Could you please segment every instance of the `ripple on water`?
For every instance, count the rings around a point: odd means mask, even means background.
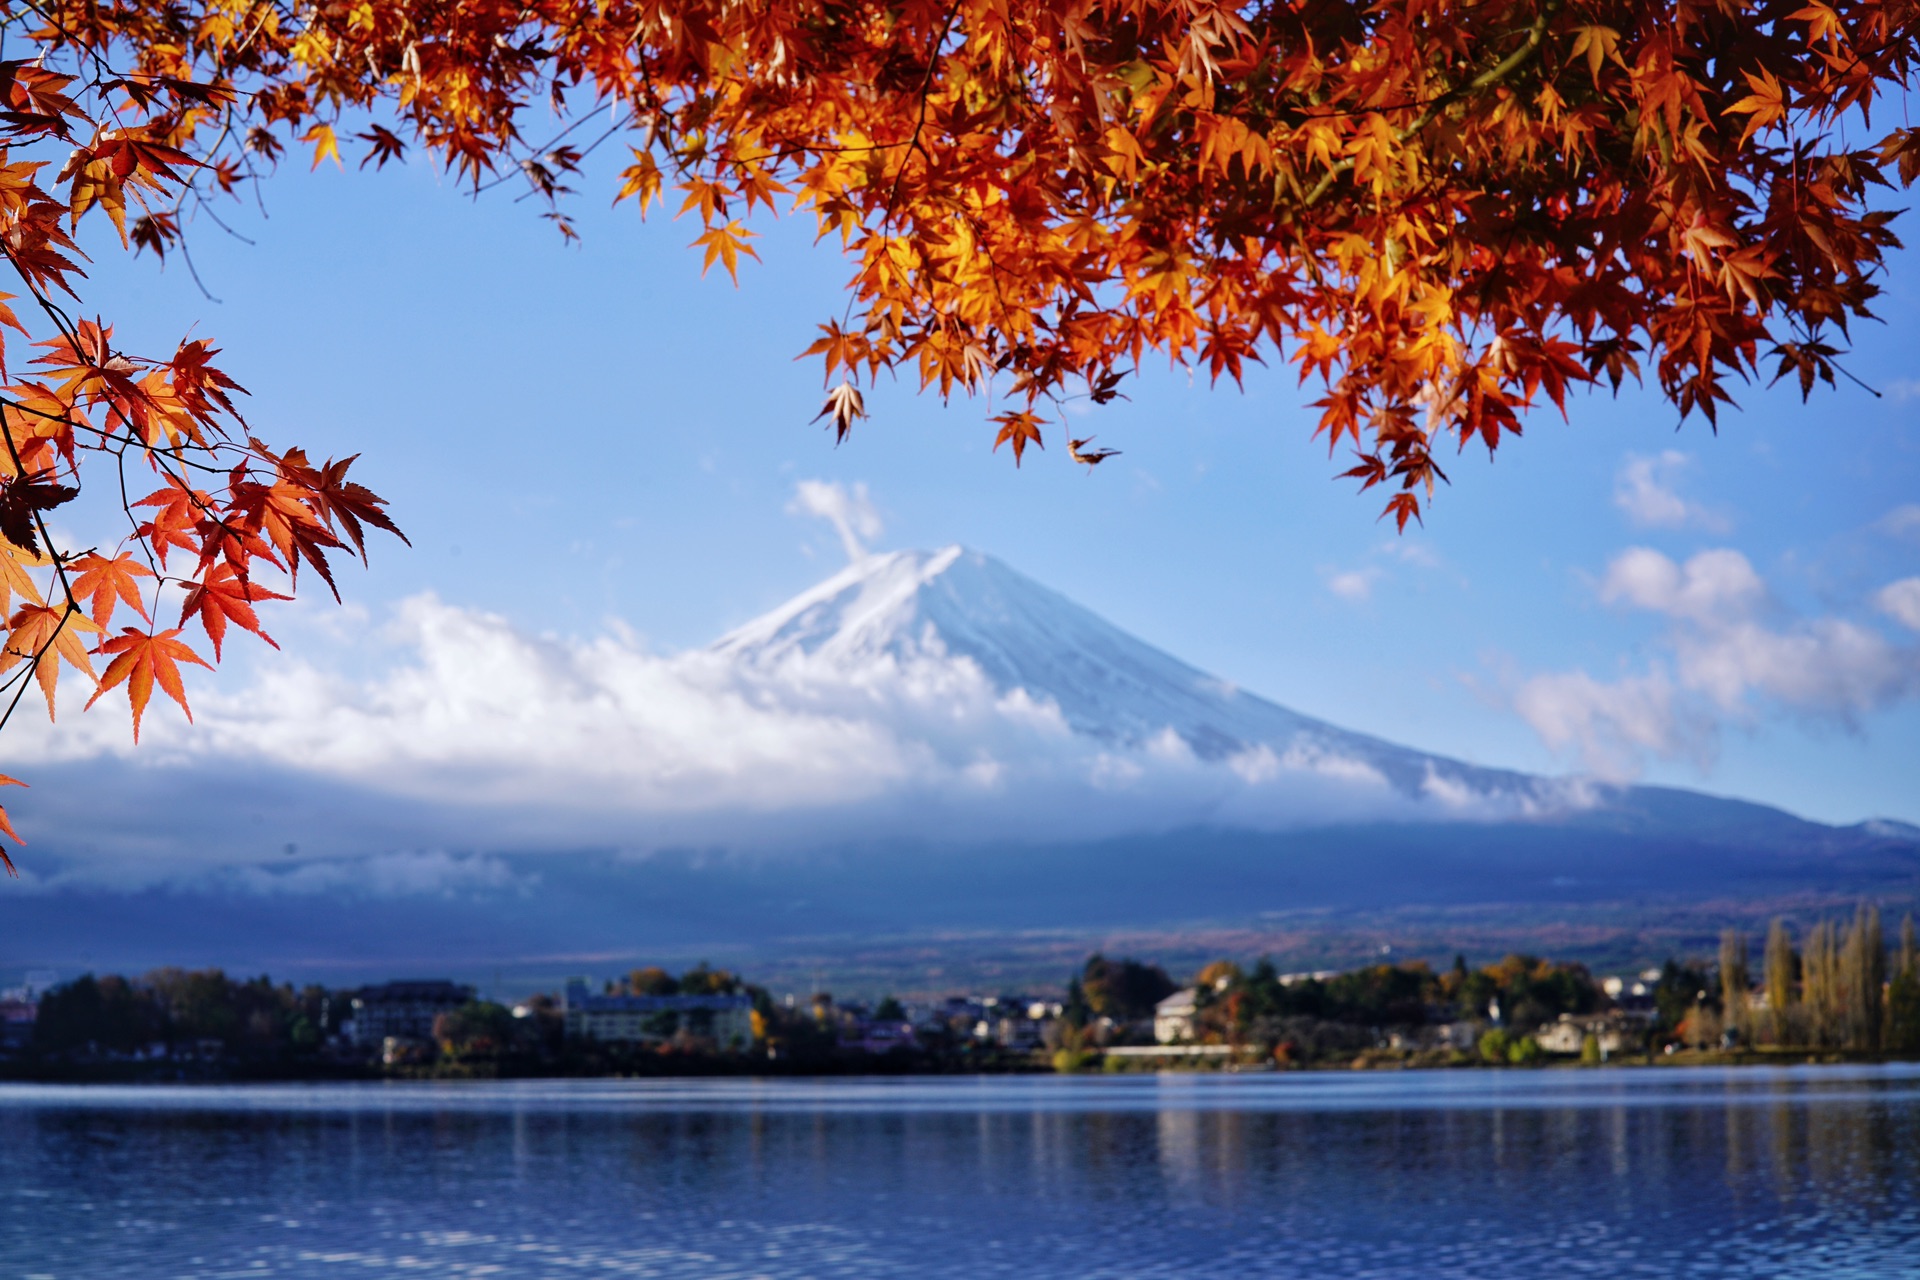
[[[531,1082],[462,1087],[392,1085],[154,1090],[0,1087],[0,1275],[52,1280],[247,1277],[688,1277],[1337,1276],[1365,1280],[1539,1280],[1540,1276],[1871,1277],[1909,1275],[1920,1252],[1920,1072],[1909,1067],[1799,1070],[1343,1074],[1309,1076],[839,1081]]]

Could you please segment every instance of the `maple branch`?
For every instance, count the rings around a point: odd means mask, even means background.
[[[4,712],[0,712],[0,729],[4,729],[18,705],[40,664],[55,644],[78,607],[62,556],[46,525],[43,513],[30,503],[26,509],[44,544],[65,601],[65,606],[59,619],[43,643],[30,657],[18,678],[18,685]],[[0,438],[4,439],[17,482],[24,482],[29,475],[10,431],[0,422]]]
[[[939,65],[939,54],[957,17],[961,0],[953,0],[940,32],[930,48],[927,65],[918,95],[918,110],[914,128],[906,143],[909,154],[920,147],[920,141],[926,120],[933,80]],[[907,160],[903,159],[902,164],[896,172],[884,207],[886,211],[882,224],[883,232],[891,223],[895,201],[907,167]]]
[[[1463,97],[1498,85],[1533,58],[1543,43],[1548,25],[1559,9],[1561,0],[1547,0],[1528,32],[1524,43],[1494,66],[1464,85],[1436,97],[1413,123],[1397,131],[1396,142],[1404,144],[1420,133],[1448,106]],[[1354,169],[1357,157],[1349,156],[1330,165],[1319,181],[1304,199],[1303,206],[1310,208],[1317,204],[1340,175]]]

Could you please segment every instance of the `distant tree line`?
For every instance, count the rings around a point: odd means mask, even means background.
[[[1249,968],[1229,960],[1214,961],[1195,974],[1196,1038],[1203,1043],[1243,1045],[1286,1061],[1310,1062],[1350,1056],[1378,1045],[1382,1030],[1457,1021],[1494,1022],[1527,1030],[1567,1013],[1590,1013],[1606,1002],[1585,966],[1513,954],[1496,963],[1471,970],[1460,956],[1450,968],[1437,972],[1424,961],[1372,965],[1326,977],[1281,974],[1265,957]],[[1130,958],[1114,959],[1095,953],[1070,980],[1062,1017],[1064,1051],[1071,1056],[1100,1046],[1150,1040],[1155,1005],[1178,988],[1161,966]],[[1483,1050],[1500,1061],[1528,1061],[1539,1051],[1529,1038],[1499,1029]]]
[[[1606,1012],[1613,1004],[1584,965],[1517,954],[1474,968],[1459,956],[1438,970],[1423,961],[1375,964],[1332,975],[1281,975],[1272,962],[1215,961],[1194,974],[1196,1040],[1244,1047],[1285,1061],[1331,1061],[1380,1047],[1385,1030],[1468,1024],[1472,1057],[1524,1064],[1540,1053],[1531,1032],[1564,1016]],[[1649,1044],[1740,1045],[1866,1053],[1920,1054],[1920,949],[1908,914],[1889,953],[1878,908],[1863,904],[1849,920],[1818,920],[1797,937],[1784,919],[1772,921],[1755,970],[1752,941],[1738,928],[1724,932],[1716,958],[1668,959],[1650,986]],[[214,1059],[267,1073],[322,1067],[354,993],[228,976],[220,970],[159,969],[135,978],[87,975],[49,990],[40,1000],[30,1052],[49,1061],[119,1058]],[[661,1025],[655,1044],[620,1046],[569,1043],[559,1001],[541,994],[517,1011],[480,999],[439,1016],[422,1067],[459,1073],[574,1074],[707,1070],[722,1054],[692,1026]],[[890,997],[874,1009],[837,1005],[824,992],[798,1008],[778,1005],[764,989],[703,963],[676,976],[659,967],[640,968],[606,985],[609,993],[648,996],[746,994],[752,1002],[755,1051],[788,1070],[861,1070],[877,1066],[845,1051],[866,1023],[904,1020],[905,1009]],[[1151,1040],[1155,1007],[1179,986],[1160,964],[1096,953],[1072,976],[1045,1046],[1073,1057],[1106,1046]],[[1016,1058],[951,1020],[933,1019],[912,1028],[918,1069],[1006,1069]]]
[[[1458,955],[1451,966],[1437,971],[1424,961],[1370,965],[1329,976],[1281,975],[1267,958],[1247,968],[1231,960],[1214,961],[1195,973],[1195,1038],[1202,1043],[1239,1045],[1286,1060],[1310,1062],[1346,1057],[1381,1045],[1383,1032],[1463,1022],[1479,1026],[1470,1056],[1520,1064],[1540,1056],[1532,1032],[1567,1015],[1601,1014],[1617,1007],[1584,965],[1517,954],[1473,969]],[[1821,919],[1806,929],[1798,947],[1786,920],[1773,921],[1756,974],[1748,936],[1736,928],[1724,932],[1717,958],[1667,959],[1642,996],[1622,995],[1627,1005],[1642,1010],[1647,1047],[1674,1043],[1701,1047],[1749,1046],[1920,1055],[1920,950],[1909,914],[1889,955],[1878,907],[1866,903],[1848,920]],[[1095,954],[1069,982],[1064,1020],[1069,1052],[1147,1038],[1155,1003],[1174,991],[1177,984],[1156,964]]]
[[[172,1055],[204,1050],[231,1058],[270,1060],[313,1055],[346,1012],[344,999],[320,986],[275,985],[267,976],[237,981],[218,969],[192,971],[162,967],[137,978],[86,975],[49,991],[40,999],[32,1048],[46,1055],[139,1054],[160,1047]]]
[[[1436,971],[1423,961],[1371,965],[1332,976],[1283,980],[1270,961],[1264,959],[1245,971],[1232,962],[1217,962],[1202,971],[1197,985],[1201,1028],[1222,1042],[1260,1045],[1284,1060],[1310,1061],[1375,1047],[1381,1028],[1407,1028],[1458,1022],[1502,1024],[1480,1047],[1483,1055],[1496,1060],[1526,1061],[1538,1051],[1522,1033],[1567,1013],[1582,1014],[1597,1010],[1605,1000],[1585,966],[1519,954],[1473,969],[1458,955],[1450,968]]]

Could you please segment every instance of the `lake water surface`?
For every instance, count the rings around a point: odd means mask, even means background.
[[[1920,1277],[1920,1067],[1425,1072],[1156,1077],[617,1082],[176,1088],[0,1086],[0,1278],[194,1277],[1286,1277],[1546,1279],[1557,1277]]]

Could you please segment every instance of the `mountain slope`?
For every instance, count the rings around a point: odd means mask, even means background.
[[[887,660],[899,662],[932,655],[970,660],[1002,693],[1018,689],[1053,702],[1076,735],[1131,749],[1171,730],[1201,761],[1245,760],[1264,748],[1286,763],[1325,767],[1351,762],[1380,774],[1405,796],[1493,801],[1517,814],[1567,808],[1570,795],[1563,784],[1423,753],[1313,719],[1219,680],[1130,635],[1083,607],[982,553],[952,546],[936,552],[904,551],[870,557],[718,640],[709,651],[751,670],[772,673],[801,664],[852,673]]]

